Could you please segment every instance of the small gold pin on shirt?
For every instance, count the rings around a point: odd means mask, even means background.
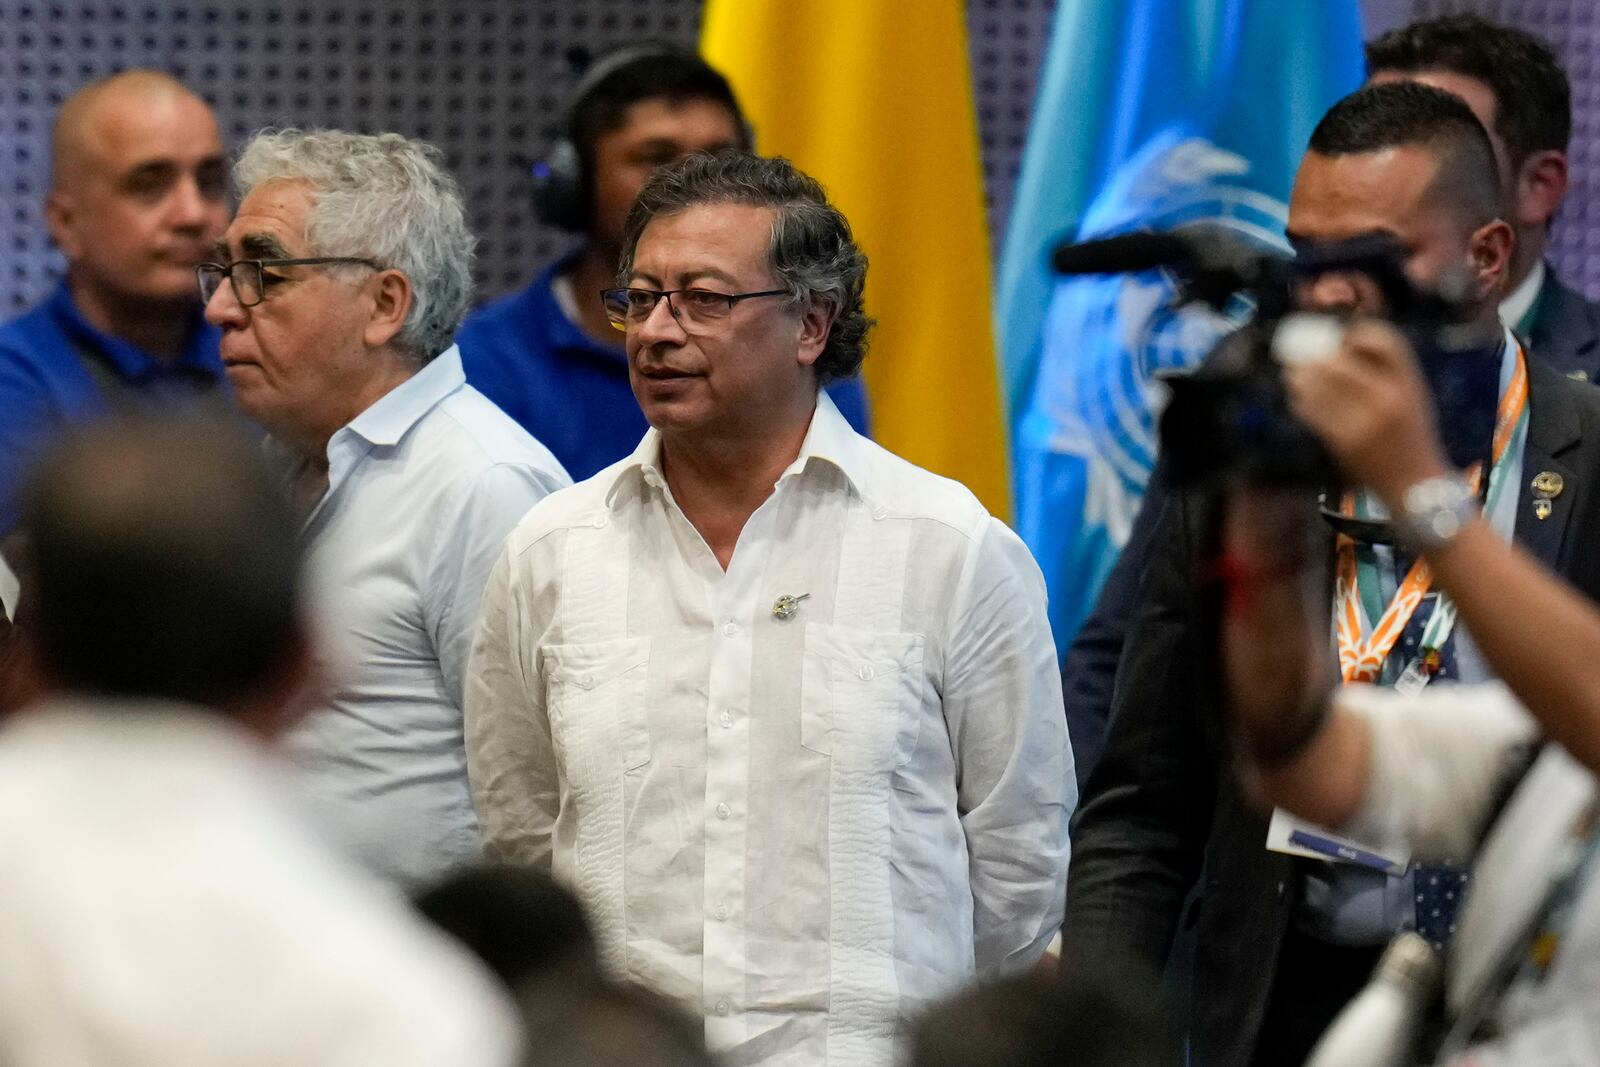
[[[772,608],[772,615],[779,620],[786,620],[792,617],[797,611],[801,601],[809,598],[810,593],[795,595],[781,595],[775,602]]]
[[[1552,512],[1552,503],[1547,499],[1537,499],[1534,504],[1534,509],[1537,520],[1547,520]]]

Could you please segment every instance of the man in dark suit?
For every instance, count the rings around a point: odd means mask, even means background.
[[[1502,320],[1528,342],[1531,353],[1578,380],[1600,379],[1600,306],[1561,282],[1545,258],[1551,223],[1568,188],[1567,148],[1572,127],[1569,80],[1548,45],[1527,33],[1470,14],[1417,22],[1379,37],[1366,48],[1371,83],[1416,79],[1461,96],[1486,128],[1498,162],[1507,203],[1503,217],[1513,226],[1516,242],[1500,308]],[[1164,493],[1159,466],[1146,490],[1146,503],[1091,613],[1075,637],[1064,662],[1062,682],[1079,783],[1085,782],[1103,746],[1113,687],[1140,579],[1147,569],[1148,547]]]
[[[1506,218],[1515,231],[1516,244],[1501,310],[1503,320],[1529,342],[1534,353],[1576,379],[1588,380],[1600,376],[1600,306],[1563,284],[1545,258],[1552,221],[1569,187],[1567,150],[1572,126],[1570,84],[1549,45],[1528,33],[1471,14],[1416,22],[1371,41],[1366,48],[1369,84],[1415,79],[1462,97],[1487,129],[1499,163],[1507,202]]]
[[[1159,967],[1167,962],[1180,926],[1193,935],[1194,971],[1187,1014],[1194,1064],[1300,1063],[1320,1030],[1368,976],[1382,943],[1420,912],[1428,881],[1297,859],[1266,849],[1267,818],[1241,795],[1205,665],[1214,663],[1216,631],[1195,584],[1210,504],[1195,493],[1169,492],[1155,524],[1116,690],[1105,752],[1089,780],[1077,822],[1064,938],[1065,952],[1137,957]],[[1477,327],[1494,337],[1497,301],[1512,257],[1512,230],[1502,219],[1497,166],[1484,129],[1456,95],[1410,83],[1369,87],[1336,104],[1318,127],[1296,181],[1289,216],[1290,240],[1306,246],[1375,233],[1393,237],[1407,253],[1407,270],[1418,284],[1432,285],[1449,271],[1468,272]],[[1517,346],[1502,329],[1499,343],[1477,357],[1499,360],[1503,404],[1514,403],[1523,365],[1528,397],[1525,422],[1508,412],[1510,432],[1491,481],[1490,511],[1503,537],[1512,535],[1591,596],[1600,593],[1600,558],[1579,548],[1600,529],[1600,395],[1536,360],[1520,360]],[[1309,307],[1332,312],[1382,312],[1381,298],[1367,278],[1336,273],[1318,278],[1299,293]],[[1380,612],[1409,568],[1387,547],[1358,549],[1361,593],[1371,592]],[[1378,681],[1390,682],[1429,649],[1420,608],[1389,656],[1380,648]],[[1440,643],[1445,675],[1470,680],[1487,674],[1480,655],[1458,635]]]

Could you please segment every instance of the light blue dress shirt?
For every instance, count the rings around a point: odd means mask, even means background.
[[[334,434],[328,444],[328,489],[307,517],[304,529],[326,643],[335,650],[335,685],[328,706],[312,714],[288,738],[288,749],[302,767],[312,805],[357,857],[409,890],[480,856],[479,832],[467,782],[462,730],[463,683],[484,585],[505,538],[534,503],[571,481],[551,453],[467,382],[454,345]]]

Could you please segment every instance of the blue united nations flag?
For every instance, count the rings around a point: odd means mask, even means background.
[[[1011,405],[1017,529],[1034,553],[1049,584],[1052,626],[1062,652],[1086,615],[1130,528],[1155,459],[1155,421],[1165,397],[1155,375],[1191,369],[1247,307],[1216,312],[1171,306],[1176,283],[1162,271],[1126,276],[1055,278],[1048,270],[1048,255],[1058,242],[1201,224],[1226,229],[1265,248],[1282,248],[1288,191],[1311,130],[1328,106],[1358,85],[1362,74],[1359,21],[1355,0],[1128,0],[1062,0],[1044,70],[1002,260],[997,305],[1003,381]]]

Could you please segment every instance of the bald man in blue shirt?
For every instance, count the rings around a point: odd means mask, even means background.
[[[182,405],[223,385],[217,331],[202,320],[193,270],[227,225],[226,168],[218,124],[206,103],[166,73],[133,69],[96,82],[70,96],[57,113],[52,142],[52,180],[43,211],[53,240],[66,260],[66,276],[51,296],[26,314],[0,327],[0,529],[1,538],[17,525],[13,496],[20,473],[52,430],[116,407]]]

